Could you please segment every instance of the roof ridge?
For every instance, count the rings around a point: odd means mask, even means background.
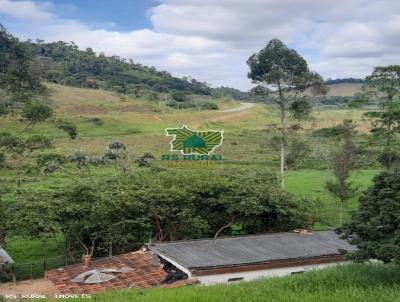
[[[157,242],[153,242],[146,244],[149,245],[159,245],[175,243],[195,242],[206,241],[215,241],[219,240],[236,239],[255,237],[269,236],[287,234],[296,234],[300,236],[304,236],[311,235],[315,233],[332,232],[334,232],[334,230],[317,230],[315,231],[311,231],[310,233],[306,234],[300,234],[296,232],[292,231],[284,232],[276,232],[270,233],[256,234],[246,235],[234,236],[230,236],[215,238],[201,238],[197,239],[181,240],[169,241]]]

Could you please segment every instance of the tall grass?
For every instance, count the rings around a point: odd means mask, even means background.
[[[111,291],[93,296],[93,301],[121,302],[125,301],[136,302],[262,302],[340,302],[391,302],[400,301],[400,267],[395,265],[371,264],[351,264],[333,268],[280,278],[264,279],[257,281],[226,285],[206,286],[189,286],[171,289],[162,288],[141,290],[137,289],[118,291]]]

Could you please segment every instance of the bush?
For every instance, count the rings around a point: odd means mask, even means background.
[[[166,104],[167,106],[171,108],[178,109],[180,108],[180,103],[176,101],[168,101]]]
[[[63,155],[54,153],[49,153],[47,154],[39,154],[37,157],[36,162],[38,166],[42,166],[50,162],[55,162],[59,164],[59,165],[63,165],[67,162],[67,158]]]
[[[201,105],[202,110],[203,109],[210,110],[218,110],[219,108],[217,104],[213,102],[208,102]]]
[[[309,143],[307,142],[296,139],[294,139],[289,143],[287,153],[286,159],[286,163],[288,167],[288,169],[305,168],[306,168],[305,164],[310,157],[311,151],[312,151]]]
[[[314,131],[312,132],[313,136],[328,138],[337,137],[343,134],[343,130],[342,128],[337,126],[332,126],[334,127],[325,128],[321,128]]]
[[[45,121],[46,120],[53,116],[53,110],[47,105],[40,102],[34,101],[36,102],[31,102],[25,105],[22,111],[22,117],[32,124]]]
[[[92,118],[88,119],[88,122],[93,124],[97,126],[102,126],[104,125],[104,121],[100,118],[98,117],[94,117],[96,118]]]
[[[291,113],[293,118],[298,119],[302,119],[306,118],[311,114],[312,108],[312,107],[310,103],[307,99],[297,99],[290,104],[289,109]]]
[[[65,121],[58,121],[58,123],[57,128],[61,130],[62,130],[67,133],[72,140],[76,138],[78,134],[76,125],[75,125],[72,123]]]
[[[5,153],[4,153],[0,151],[0,168],[2,168],[6,166],[6,157]]]
[[[150,167],[152,166],[155,159],[155,156],[153,154],[146,152],[141,156],[140,156],[138,160],[137,160],[139,168],[140,167]]]
[[[378,162],[382,164],[385,167],[390,167],[392,166],[400,160],[400,157],[398,153],[393,151],[389,151],[391,152],[383,152],[378,158]]]
[[[188,96],[184,93],[179,91],[174,91],[176,92],[171,93],[171,96],[175,101],[180,102],[184,102],[189,101],[189,100]]]

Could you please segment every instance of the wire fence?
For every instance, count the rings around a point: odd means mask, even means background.
[[[9,264],[0,269],[0,282],[20,281],[23,280],[35,279],[44,277],[47,270],[58,268],[73,264],[81,261],[81,253],[77,252],[70,255],[63,255],[55,257],[50,258],[46,258],[29,262]]]

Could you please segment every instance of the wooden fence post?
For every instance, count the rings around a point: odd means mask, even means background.
[[[16,267],[14,262],[12,265],[12,275],[13,283],[15,286],[16,282]]]
[[[47,263],[45,259],[43,262],[43,277],[46,277]]]

